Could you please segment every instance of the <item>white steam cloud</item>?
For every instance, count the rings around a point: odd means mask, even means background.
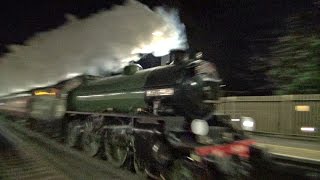
[[[171,49],[187,48],[184,25],[179,20],[177,12],[173,10],[165,11],[159,8],[153,11],[144,5],[135,1],[131,0],[121,6],[115,6],[112,10],[100,12],[85,19],[79,20],[72,16],[68,16],[68,22],[57,29],[47,32],[39,33],[32,38],[25,42],[25,46],[19,45],[13,45],[9,47],[11,52],[0,58],[0,94],[6,94],[49,85],[64,79],[73,77],[84,73],[95,74],[102,69],[105,71],[116,71],[126,65],[132,60],[137,60],[137,53],[152,53],[157,56],[168,54]]]

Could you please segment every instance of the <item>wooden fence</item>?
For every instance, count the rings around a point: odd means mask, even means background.
[[[320,94],[314,94],[310,95],[293,95],[271,96],[254,96],[232,97],[224,97],[220,99],[220,103],[218,106],[218,112],[228,114],[230,114],[232,118],[239,119],[244,116],[252,117],[256,122],[256,127],[255,131],[260,132],[283,134],[288,135],[311,136],[315,136],[320,137]]]

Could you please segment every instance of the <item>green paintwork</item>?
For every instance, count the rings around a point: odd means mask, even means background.
[[[132,75],[122,75],[114,76],[91,82],[86,85],[81,86],[71,93],[70,100],[71,105],[70,109],[75,111],[90,112],[103,112],[112,107],[114,112],[129,112],[134,111],[138,108],[146,108],[146,104],[144,98],[144,87],[146,80],[148,76],[152,70],[144,70]]]

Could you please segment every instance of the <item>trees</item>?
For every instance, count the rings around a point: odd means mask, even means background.
[[[268,73],[271,77],[277,88],[275,94],[307,94],[320,93],[320,36],[309,26],[301,25],[299,20],[303,20],[303,22],[307,22],[304,17],[294,20],[294,25],[289,25],[289,35],[284,36],[280,38],[276,45],[271,48],[271,69]],[[309,27],[311,29],[306,29],[305,27]],[[295,26],[294,28],[291,26]]]

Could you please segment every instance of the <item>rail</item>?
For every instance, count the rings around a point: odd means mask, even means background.
[[[128,171],[111,167],[107,162],[102,160],[89,157],[86,156],[80,152],[66,147],[62,145],[51,139],[49,139],[38,133],[29,130],[16,123],[11,123],[6,121],[2,119],[0,122],[1,129],[4,134],[10,134],[14,142],[19,142],[19,144],[23,144],[19,148],[26,152],[32,152],[35,156],[40,158],[44,162],[50,165],[48,169],[54,170],[60,176],[55,179],[133,179],[139,179],[136,175]],[[21,177],[16,177],[13,173],[8,173],[5,178],[14,179],[21,179]],[[40,164],[40,166],[30,167],[32,170],[41,172],[42,171],[41,167],[47,167]],[[17,167],[24,166],[19,162],[12,163]],[[4,169],[9,166],[3,166],[1,170],[10,172],[10,169]],[[0,168],[3,163],[0,162]],[[45,176],[37,178],[41,179]]]

